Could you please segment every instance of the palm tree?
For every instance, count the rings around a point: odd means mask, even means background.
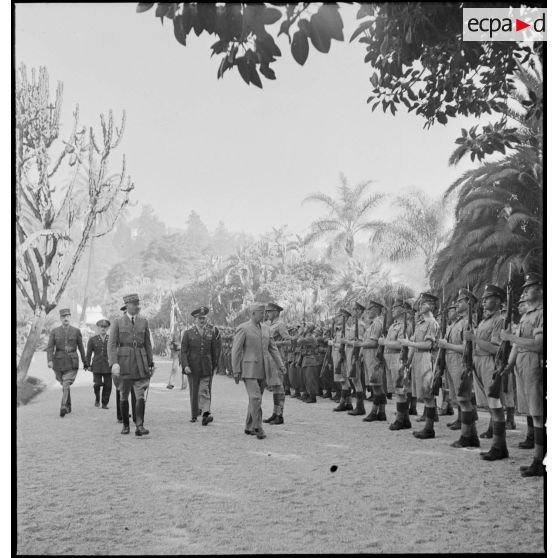
[[[341,184],[337,189],[338,197],[334,198],[326,194],[319,192],[311,194],[304,199],[302,203],[311,202],[319,202],[329,210],[327,215],[314,221],[311,225],[307,240],[309,242],[334,235],[328,246],[328,256],[343,247],[347,255],[352,259],[354,251],[355,237],[362,232],[376,230],[382,223],[368,218],[369,214],[386,196],[382,193],[375,193],[363,198],[373,181],[365,181],[358,184],[354,187],[350,187],[346,177],[341,173]]]
[[[382,255],[393,261],[408,260],[420,254],[424,255],[425,261],[426,275],[430,272],[434,257],[448,239],[447,220],[443,200],[439,199],[431,199],[424,191],[416,190],[404,195],[398,196],[392,203],[403,211],[393,221],[379,226],[370,241],[371,247],[378,247]]]

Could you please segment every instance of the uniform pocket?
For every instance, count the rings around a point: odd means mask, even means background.
[[[130,354],[131,348],[129,347],[118,347],[117,351],[117,355],[120,356],[129,356]]]
[[[78,369],[79,367],[79,362],[78,355],[76,354],[72,354],[70,355],[71,359],[72,369]]]

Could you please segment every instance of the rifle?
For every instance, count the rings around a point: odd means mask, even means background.
[[[328,345],[327,351],[323,362],[322,367],[320,374],[320,378],[326,378],[330,376],[328,372],[329,370],[333,369],[333,364],[332,351],[333,347]],[[332,319],[331,327],[330,332],[330,339],[333,341],[335,334],[335,326],[334,319]]]
[[[376,357],[378,361],[375,366],[375,370],[381,370],[386,371],[387,368],[386,363],[384,356],[384,352],[385,346],[380,344],[376,353]],[[382,331],[381,335],[385,338],[387,334],[387,307],[384,312],[383,318]]]
[[[463,396],[471,392],[473,385],[474,366],[473,357],[473,341],[466,341],[462,362],[462,372],[460,384],[458,390],[458,395]],[[472,304],[470,300],[468,302],[468,316],[467,331],[472,331],[473,327],[472,308]]]
[[[495,358],[495,370],[487,393],[488,397],[499,399],[501,391],[508,394],[508,375],[510,371],[507,366],[508,364],[508,359],[512,349],[512,344],[508,341],[502,341]],[[512,323],[513,301],[513,292],[511,282],[511,267],[510,270],[510,276],[507,285],[507,295],[506,316],[503,327],[506,331]]]
[[[360,363],[360,347],[354,346],[351,357],[351,368],[350,372],[349,377],[354,379],[356,378],[360,378],[360,370],[361,372]],[[359,322],[358,318],[355,313],[354,340],[357,341],[359,337]]]
[[[400,355],[401,364],[399,368],[395,388],[404,388],[404,380],[406,375],[406,371],[408,358],[409,347],[405,346],[401,346]],[[405,308],[404,317],[403,335],[405,339],[407,336],[407,311]]]
[[[346,357],[345,346],[342,342],[339,349],[339,360],[335,369],[335,374],[342,375],[342,365],[346,362]],[[341,337],[344,338],[346,334],[346,316],[343,314],[342,321]]]
[[[442,348],[439,348],[437,354],[435,362],[434,373],[431,386],[431,396],[438,396],[439,392],[442,387],[442,380],[447,369],[446,360],[446,350]],[[442,295],[441,314],[441,338],[445,338],[447,327],[447,311],[444,299],[444,295]]]

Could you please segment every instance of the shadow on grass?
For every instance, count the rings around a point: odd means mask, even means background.
[[[46,384],[39,379],[31,376],[27,376],[23,384],[17,386],[17,404],[18,406],[27,404],[41,393],[47,388]]]

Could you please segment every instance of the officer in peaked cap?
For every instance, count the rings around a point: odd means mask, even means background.
[[[136,399],[136,436],[142,436],[150,433],[144,426],[145,397],[154,369],[153,354],[150,333],[147,319],[139,315],[140,307],[139,296],[135,293],[124,296],[125,311],[123,315],[115,319],[110,330],[108,345],[109,363],[113,375],[119,378],[120,401],[121,413],[123,424],[122,434],[130,434],[129,419],[129,406],[128,399],[130,392],[134,391]]]
[[[59,311],[61,321],[61,325],[50,332],[47,348],[47,357],[48,367],[54,370],[57,381],[61,384],[63,391],[60,412],[60,417],[64,417],[66,414],[71,412],[71,404],[70,387],[74,383],[79,367],[78,350],[85,370],[87,370],[87,360],[83,344],[81,331],[76,327],[70,325],[70,321],[71,313],[69,309],[65,308]]]
[[[190,313],[196,320],[195,324],[184,332],[181,345],[181,362],[183,373],[187,375],[190,389],[191,422],[196,422],[199,410],[202,414],[202,427],[213,421],[211,414],[211,380],[218,367],[221,350],[221,340],[220,333],[217,327],[207,323],[207,317],[210,309],[206,306],[201,306]]]
[[[98,329],[98,334],[88,339],[86,359],[88,368],[93,374],[93,383],[95,398],[95,407],[99,407],[101,401],[103,409],[108,409],[108,404],[112,388],[112,382],[111,371],[108,359],[108,329],[110,326],[110,322],[104,318],[96,322]],[[102,389],[102,399],[101,396],[101,387]]]

